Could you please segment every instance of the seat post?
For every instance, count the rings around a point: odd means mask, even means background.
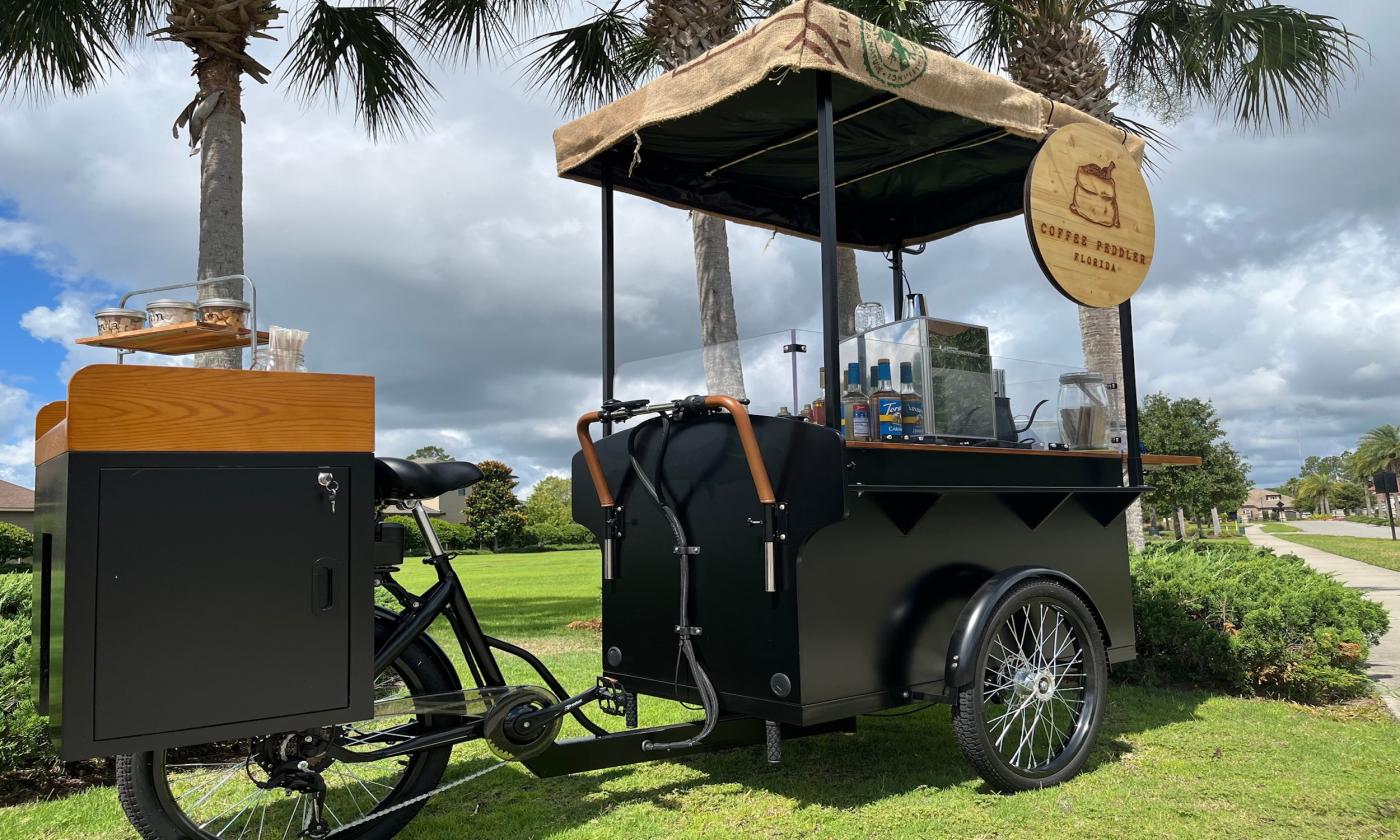
[[[415,520],[423,534],[425,544],[434,558],[442,557],[445,553],[421,501],[415,501],[412,507],[412,512]]]

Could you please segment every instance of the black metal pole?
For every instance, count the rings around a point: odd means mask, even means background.
[[[891,260],[893,288],[893,319],[897,321],[903,319],[903,296],[904,292],[903,271],[903,247],[902,242],[895,243]]]
[[[610,167],[604,167],[601,184],[602,201],[601,205],[602,225],[601,259],[602,289],[602,398],[605,403],[614,398],[615,361],[614,264],[614,211],[612,173]],[[612,432],[612,423],[604,420],[601,433],[606,436]]]
[[[831,76],[826,72],[817,72],[816,77],[816,93],[819,200],[820,258],[822,282],[823,359],[826,370],[826,426],[840,430],[841,422],[840,360],[839,349],[836,206],[835,189],[834,122]]]
[[[1131,301],[1127,299],[1119,305],[1121,356],[1123,374],[1121,386],[1121,393],[1125,411],[1127,469],[1130,486],[1142,486],[1144,482],[1140,440]]]

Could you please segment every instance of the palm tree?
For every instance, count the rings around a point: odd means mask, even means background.
[[[175,131],[184,128],[201,156],[199,235],[196,280],[244,273],[243,210],[242,79],[266,84],[275,73],[248,54],[252,39],[269,39],[285,18],[294,18],[297,29],[279,66],[284,87],[306,100],[353,101],[356,118],[372,139],[401,135],[426,123],[434,88],[415,55],[459,57],[486,45],[502,31],[501,10],[476,10],[450,0],[383,0],[375,5],[333,5],[325,0],[301,0],[291,16],[271,0],[6,0],[0,18],[0,93],[39,96],[88,93],[123,65],[123,52],[149,37],[184,45],[193,53],[194,97],[176,119]],[[201,285],[199,297],[242,297],[241,281]],[[209,366],[238,367],[241,355],[237,350],[203,354],[197,362]]]
[[[1308,474],[1302,477],[1299,483],[1297,496],[1299,501],[1310,506],[1325,515],[1331,513],[1330,506],[1330,498],[1336,494],[1342,487],[1342,482],[1326,473],[1320,472]]]
[[[1362,476],[1367,477],[1379,471],[1400,471],[1400,428],[1392,424],[1384,424],[1365,433],[1358,442],[1356,460]]]

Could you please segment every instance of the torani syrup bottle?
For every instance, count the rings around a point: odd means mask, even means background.
[[[848,385],[842,399],[842,419],[843,435],[846,440],[854,440],[867,441],[872,439],[872,425],[869,399],[861,388],[861,368],[859,362],[850,362],[848,368]]]
[[[811,406],[811,421],[819,425],[825,425],[826,421],[825,380],[825,367],[819,369],[819,390],[817,398],[812,401]]]
[[[889,359],[881,358],[876,367],[877,385],[870,395],[870,404],[873,420],[875,424],[873,440],[883,440],[887,435],[897,437],[903,434],[901,394],[893,389],[891,374],[891,363]]]
[[[900,362],[900,378],[901,420],[904,434],[910,436],[927,434],[924,416],[924,399],[914,388],[912,362]]]

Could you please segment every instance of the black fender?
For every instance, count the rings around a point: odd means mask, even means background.
[[[1064,583],[1084,600],[1094,617],[1100,633],[1104,633],[1103,623],[1097,608],[1077,580],[1063,572],[1046,567],[1016,566],[997,573],[983,583],[964,606],[949,642],[947,662],[945,668],[945,685],[950,695],[970,683],[975,675],[975,666],[961,667],[964,663],[971,663],[975,660],[977,646],[997,605],[1010,590],[1019,584],[1031,579],[1049,579]]]
[[[429,654],[448,676],[451,682],[451,690],[457,690],[462,688],[457,669],[441,648],[431,636],[424,632],[417,640],[423,644]],[[376,604],[374,611],[376,630],[376,645],[387,639],[387,634],[400,622],[400,616],[389,609]]]

